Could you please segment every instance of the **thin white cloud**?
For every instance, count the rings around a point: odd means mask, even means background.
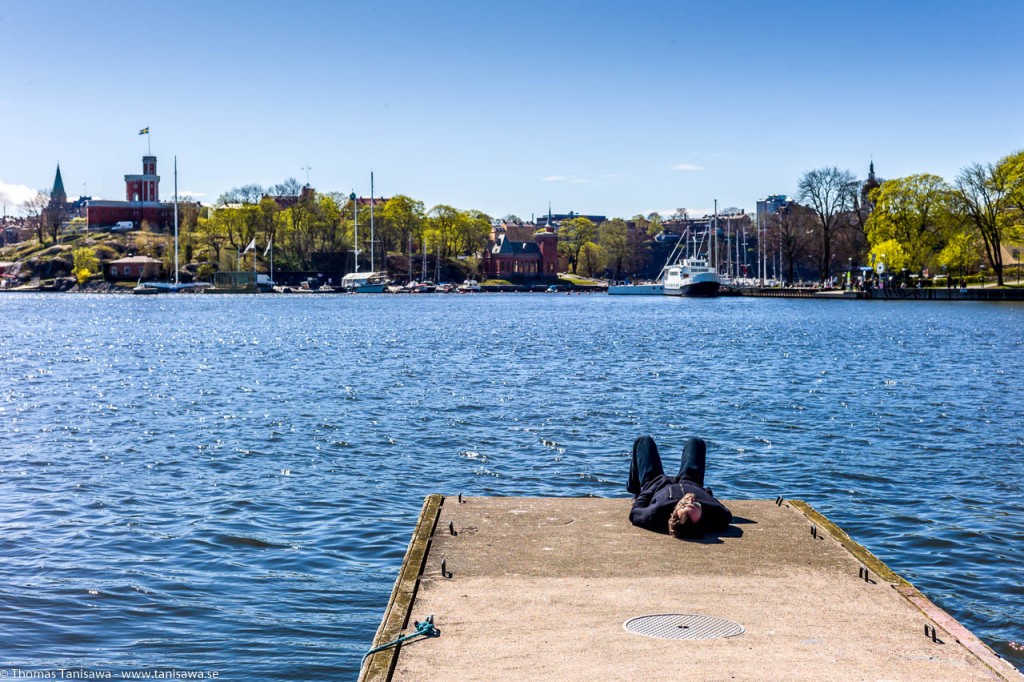
[[[678,171],[683,171],[690,172],[703,170],[702,166],[686,163],[680,163],[674,165],[669,168],[669,170]]]
[[[614,179],[621,178],[623,174],[619,173],[606,173],[608,174],[603,174],[598,177],[609,179]]]
[[[179,192],[179,196],[184,196],[197,198],[200,197],[204,197],[207,195],[204,193],[184,190]]]
[[[24,185],[11,184],[0,181],[0,203],[9,207],[19,207],[36,195],[37,191]]]
[[[570,175],[552,175],[550,176],[546,176],[541,179],[545,182],[566,182],[572,184],[594,184],[591,180]]]

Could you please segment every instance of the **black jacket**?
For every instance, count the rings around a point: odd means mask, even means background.
[[[640,493],[634,500],[629,519],[633,525],[657,532],[667,533],[669,517],[681,498],[687,493],[693,493],[703,509],[698,525],[703,532],[719,532],[725,530],[732,521],[732,514],[724,505],[711,494],[710,488],[705,489],[690,480],[662,475],[653,479],[643,486]]]

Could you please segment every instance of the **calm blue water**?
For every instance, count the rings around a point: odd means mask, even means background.
[[[1020,667],[1024,658],[1010,643],[1024,641],[1024,306],[1012,304],[813,301],[540,295],[278,297],[6,295],[0,306],[0,667],[215,670],[230,680],[352,679],[377,627],[425,494],[622,496],[633,437],[651,432],[665,451],[676,452],[687,435],[700,434],[709,441],[709,482],[722,498],[803,498],[811,503]]]

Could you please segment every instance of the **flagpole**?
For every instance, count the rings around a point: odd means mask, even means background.
[[[178,212],[178,198],[177,173],[176,154],[174,160],[174,239],[175,257],[174,261],[175,267],[175,290],[179,283],[179,250],[178,248],[179,240],[178,229],[179,231]]]

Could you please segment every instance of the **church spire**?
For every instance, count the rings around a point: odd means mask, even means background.
[[[50,195],[51,201],[55,201],[66,202],[67,198],[58,161],[58,163],[53,188]]]
[[[881,184],[876,177],[872,158],[869,165],[869,174],[861,189],[861,198],[864,205],[869,207],[874,206],[870,198],[870,194],[874,189],[878,188]]]

